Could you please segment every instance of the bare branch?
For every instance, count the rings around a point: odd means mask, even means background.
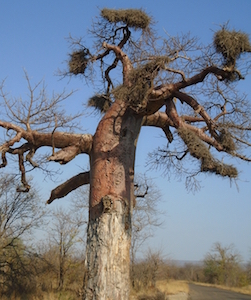
[[[173,69],[168,67],[165,67],[165,70],[169,72],[172,72],[178,74],[182,77],[182,81],[186,82],[184,81],[186,81],[186,77],[184,72],[180,70]]]
[[[173,122],[172,121],[167,115],[166,113],[162,112],[156,112],[155,114],[148,116],[144,117],[143,120],[142,125],[145,126],[152,126],[161,128],[165,134],[169,142],[171,143],[173,139],[173,136],[170,130],[169,126],[174,126]]]
[[[34,154],[35,156],[36,148],[33,146],[29,147],[31,148],[29,152],[26,156],[26,161],[27,161],[35,168],[40,166],[35,162],[33,160]]]
[[[150,96],[149,94],[149,99],[154,99],[158,98],[165,99],[170,98],[172,95],[173,85],[169,84],[162,84],[162,85],[155,87],[154,88],[151,92]]]
[[[36,84],[32,86],[30,79],[28,76],[27,72],[24,72],[26,81],[28,86],[29,96],[28,100],[18,99],[13,99],[8,97],[4,91],[3,84],[0,87],[0,94],[4,101],[6,109],[5,118],[8,117],[10,121],[17,124],[24,129],[28,131],[33,130],[42,131],[46,130],[47,131],[54,128],[55,116],[56,114],[58,122],[57,127],[74,127],[73,122],[76,119],[81,116],[81,112],[73,116],[67,116],[64,110],[60,110],[60,106],[62,102],[70,97],[73,93],[72,91],[68,93],[64,91],[58,94],[54,94],[49,98],[46,92],[45,84],[41,81]]]
[[[109,50],[112,50],[116,55],[121,62],[123,66],[123,81],[125,85],[125,86],[129,86],[130,84],[128,76],[130,71],[132,70],[132,66],[131,62],[128,57],[121,49],[119,46],[112,45],[108,44],[105,42],[103,42],[103,47]]]
[[[45,133],[32,130],[30,126],[26,126],[26,130],[21,127],[9,122],[0,121],[0,126],[8,131],[9,129],[17,133],[0,146],[0,150],[2,153],[2,162],[0,165],[1,168],[7,166],[7,160],[6,153],[13,155],[18,155],[19,167],[21,174],[21,180],[22,186],[16,189],[20,192],[29,192],[30,187],[26,180],[24,161],[24,156],[26,152],[28,152],[25,159],[34,167],[39,167],[38,163],[33,160],[36,150],[44,146],[49,146],[53,149],[56,147],[59,151],[48,158],[48,160],[60,162],[60,164],[64,164],[75,158],[77,154],[83,153],[90,154],[92,146],[92,135],[73,134],[61,132],[55,132],[56,127],[51,133]],[[27,142],[20,145],[22,139],[26,140]],[[54,125],[57,126],[57,120]],[[17,143],[18,147],[14,147]]]
[[[30,188],[30,184],[29,186],[26,180],[26,177],[24,164],[24,160],[23,153],[21,153],[17,156],[19,156],[19,167],[21,174],[21,181],[23,185],[22,187],[18,187],[17,190],[17,192],[29,192]]]
[[[207,113],[203,107],[192,97],[184,93],[179,91],[176,91],[172,94],[183,102],[185,102],[190,106],[193,108],[196,113],[201,115],[201,116],[205,121],[212,135],[213,136],[217,138],[218,136],[215,130],[216,129],[216,125],[214,121]]]
[[[79,154],[81,153],[80,150],[78,146],[73,145],[71,146],[66,147],[59,151],[55,153],[47,159],[50,161],[53,161],[58,162],[61,164],[65,164],[72,160],[74,158]]]
[[[46,202],[49,204],[53,202],[56,199],[64,197],[72,191],[83,185],[89,184],[90,180],[90,176],[89,172],[83,172],[85,173],[80,173],[77,175],[71,178],[62,184],[57,187],[53,190],[52,189],[51,195],[48,201]]]
[[[236,153],[234,153],[233,156],[234,156],[248,162],[251,162],[251,158],[247,157],[247,156]]]
[[[23,131],[19,131],[19,133],[18,131],[14,138],[10,139],[9,141],[5,143],[1,146],[0,147],[0,151],[7,151],[9,148],[10,147],[16,143],[17,143],[21,140],[23,133]]]

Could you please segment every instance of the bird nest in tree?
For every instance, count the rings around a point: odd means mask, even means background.
[[[74,51],[71,55],[70,53],[69,69],[69,72],[75,75],[80,74],[84,74],[85,71],[87,67],[88,61],[89,61],[88,54],[86,51],[87,50],[82,50],[78,51]]]
[[[236,146],[231,135],[226,129],[222,129],[220,132],[219,138],[218,141],[223,147],[225,151],[230,152],[236,150]]]
[[[102,112],[106,112],[110,107],[111,105],[111,101],[109,97],[105,95],[95,95],[89,99],[88,104],[88,105],[93,107],[98,110]]]
[[[251,44],[250,44],[248,35],[242,32],[238,31],[230,31],[223,28],[223,29],[215,33],[214,40],[214,45],[216,49],[217,52],[222,54],[225,60],[227,66],[228,65],[235,65],[235,61],[239,58],[240,54],[246,52],[250,52],[251,50]]]
[[[151,21],[151,19],[146,13],[141,10],[137,9],[123,9],[119,10],[107,9],[103,9],[101,12],[101,16],[109,22],[112,23],[118,23],[120,22],[125,24],[129,27],[131,27],[135,29],[146,29],[149,25]]]

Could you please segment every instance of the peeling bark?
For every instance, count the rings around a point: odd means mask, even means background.
[[[130,285],[128,284],[130,281],[129,275],[130,257],[129,253],[131,238],[131,234],[130,230],[126,230],[125,224],[126,222],[126,208],[122,202],[116,202],[116,209],[109,213],[105,213],[100,217],[89,221],[88,230],[86,261],[85,266],[87,270],[86,277],[86,292],[85,299],[102,299],[106,300],[111,299],[129,299]]]

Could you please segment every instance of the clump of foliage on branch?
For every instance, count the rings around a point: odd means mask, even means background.
[[[245,33],[240,31],[230,30],[225,29],[227,28],[222,28],[222,29],[216,32],[214,38],[214,45],[218,53],[221,53],[225,60],[225,64],[228,65],[235,64],[237,59],[239,58],[242,53],[249,52],[251,51],[251,46],[248,35]]]
[[[71,58],[69,62],[69,70],[72,74],[77,75],[82,73],[83,74],[84,74],[89,60],[88,53],[86,50],[81,50],[79,51],[74,51],[71,55],[70,53]]]
[[[138,110],[145,110],[147,103],[147,99],[152,90],[154,86],[154,79],[160,70],[165,68],[165,66],[169,61],[169,57],[155,57],[146,63],[131,71],[129,76],[130,80],[133,84],[127,87],[121,85],[112,90],[114,97],[122,99],[126,102],[130,102],[133,107]]]
[[[88,106],[93,107],[99,111],[103,113],[107,111],[110,107],[111,106],[111,102],[110,98],[105,95],[97,95],[99,94],[92,96],[88,101]]]
[[[101,16],[105,19],[110,23],[119,23],[126,24],[127,27],[130,27],[134,29],[146,29],[150,25],[151,19],[144,11],[135,9],[118,10],[108,9],[106,8],[101,10]]]
[[[201,171],[206,172],[210,172],[224,176],[227,176],[231,178],[236,178],[238,174],[237,169],[234,167],[230,165],[226,165],[221,162],[214,159],[209,149],[196,135],[196,134],[188,129],[180,128],[178,132],[180,136],[183,140],[187,147],[190,154],[201,161]],[[226,138],[222,137],[222,141],[225,145],[226,144]],[[229,141],[227,140],[228,141],[227,146],[231,146],[231,140]]]
[[[223,58],[224,69],[229,71],[229,77],[225,79],[230,81],[234,81],[240,79],[244,79],[241,74],[236,68],[236,63],[242,54],[247,52],[251,52],[251,45],[249,40],[249,36],[245,33],[240,31],[230,30],[224,27],[215,33],[213,43],[217,52],[221,54]]]

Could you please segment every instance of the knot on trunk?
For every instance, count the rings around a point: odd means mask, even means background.
[[[110,213],[113,207],[113,201],[111,197],[112,196],[107,195],[102,198],[103,209],[103,213]]]

